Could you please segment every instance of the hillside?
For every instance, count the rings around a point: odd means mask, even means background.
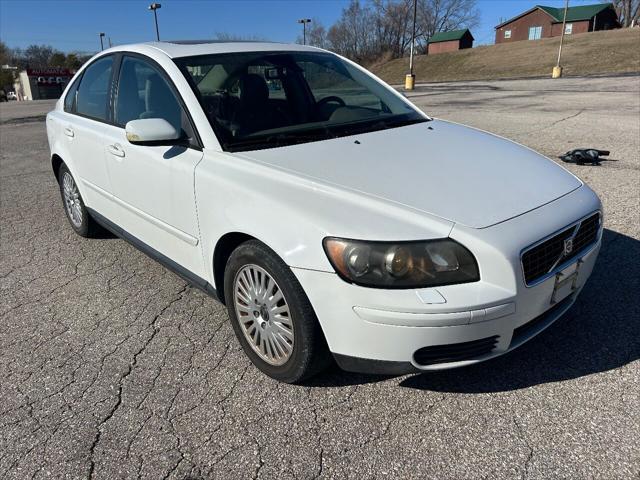
[[[416,82],[468,80],[483,80],[525,77],[550,76],[552,68],[556,63],[560,37],[555,37],[533,41],[521,41],[512,43],[478,47],[455,52],[432,55],[422,55],[415,58]],[[580,34],[565,36],[562,58],[563,75],[592,75],[596,74],[640,72],[640,28],[633,28]],[[408,71],[408,58],[402,58],[372,67],[372,71],[389,83],[394,84],[404,83],[404,78]]]

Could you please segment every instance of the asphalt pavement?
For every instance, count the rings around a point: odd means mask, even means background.
[[[112,237],[88,240],[76,236],[67,223],[49,162],[44,117],[53,102],[0,104],[0,478],[191,478],[432,478],[436,479],[497,478],[640,478],[640,88],[640,76],[610,78],[476,82],[422,85],[408,95],[430,115],[475,126],[518,141],[552,157],[581,146],[611,150],[610,160],[599,166],[567,166],[601,196],[605,209],[604,246],[591,279],[571,312],[538,337],[504,357],[463,369],[417,375],[385,377],[352,374],[333,369],[302,386],[282,385],[264,376],[249,363],[235,339],[224,308],[124,242]]]

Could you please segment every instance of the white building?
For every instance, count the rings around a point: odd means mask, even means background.
[[[15,91],[19,100],[56,99],[60,97],[64,89],[71,79],[74,74],[68,69],[60,67],[47,67],[38,69],[28,69],[21,71],[14,85]]]

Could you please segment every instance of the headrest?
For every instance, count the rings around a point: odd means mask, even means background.
[[[247,74],[240,78],[240,98],[243,103],[263,103],[267,101],[269,97],[269,89],[267,83],[261,75],[255,74]]]

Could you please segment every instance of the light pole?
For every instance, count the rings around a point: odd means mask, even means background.
[[[569,1],[570,0],[566,0],[564,12],[560,42],[557,63],[552,72],[552,78],[560,78],[562,75],[562,66],[560,65],[563,42],[566,26],[566,20]]]
[[[300,19],[296,22],[303,25],[303,44],[306,45],[306,25],[307,23],[311,23],[311,19],[305,18],[307,19]]]
[[[104,49],[103,40],[104,36],[105,38],[105,34],[104,32],[100,32],[99,35],[100,39],[101,51]]]
[[[148,9],[153,11],[154,15],[157,41],[160,41],[158,25],[157,13],[157,9],[161,9],[161,4],[159,3],[153,3],[149,5]]]
[[[406,76],[405,83],[405,90],[413,90],[415,83],[415,76],[413,72],[413,65],[415,42],[416,28],[417,6],[417,0],[414,0],[413,24],[411,44],[410,47],[410,73]]]

